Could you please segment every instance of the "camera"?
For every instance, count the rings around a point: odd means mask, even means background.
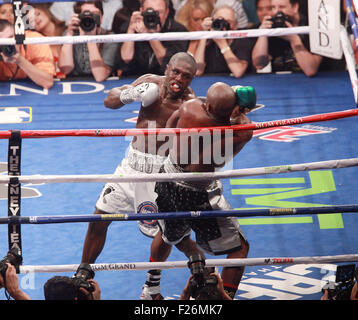
[[[142,13],[144,24],[145,25],[147,29],[156,29],[156,26],[161,24],[159,15],[158,11],[156,11],[151,8],[147,8],[146,10],[142,12]]]
[[[328,293],[328,300],[350,300],[351,291],[354,285],[354,276],[358,282],[358,270],[354,264],[349,265],[343,265],[337,267],[336,276],[335,282],[329,282],[322,288],[322,292],[327,289]]]
[[[15,267],[17,271],[19,271],[19,267],[22,263],[22,257],[18,248],[15,247],[11,249],[7,254],[0,262],[0,272],[5,282],[6,278],[6,272],[8,267],[7,263],[9,263]]]
[[[292,22],[289,16],[286,15],[282,12],[280,11],[275,14],[277,15],[272,16],[271,21],[272,19],[273,25],[272,23],[272,28],[285,28],[286,26],[285,21],[286,23],[286,21],[291,23]]]
[[[93,30],[96,26],[99,27],[100,25],[100,16],[92,13],[91,12],[87,10],[80,14],[79,13],[80,25],[80,26],[84,31],[89,32]]]
[[[218,19],[213,20],[212,25],[213,29],[219,31],[230,30],[230,25],[226,20],[222,18],[218,18]]]
[[[0,48],[0,52],[2,52],[5,56],[10,57],[16,54],[17,50],[16,52],[16,47],[13,45],[1,45]]]
[[[78,296],[79,300],[87,300],[87,297],[78,289],[83,288],[90,293],[94,291],[95,289],[91,283],[87,280],[94,278],[95,274],[90,265],[86,263],[81,263],[72,279],[72,281],[75,287],[78,292]]]
[[[188,266],[193,276],[190,282],[189,286],[192,297],[197,300],[222,300],[221,294],[217,290],[218,279],[213,275],[209,274],[214,271],[213,268],[205,268],[205,258],[198,254],[189,256]]]

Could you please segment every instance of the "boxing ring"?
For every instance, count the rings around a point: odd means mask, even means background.
[[[358,173],[356,153],[358,134],[356,130],[357,113],[350,75],[345,72],[329,72],[309,79],[302,74],[274,74],[248,75],[241,79],[220,75],[195,78],[191,84],[197,95],[205,95],[207,89],[213,82],[222,81],[230,85],[240,84],[254,86],[258,94],[258,102],[266,106],[248,115],[253,122],[254,137],[233,161],[212,177],[221,178],[224,186],[224,195],[234,209],[227,215],[237,216],[250,245],[249,257],[240,261],[228,261],[222,256],[214,257],[208,256],[207,264],[220,267],[226,265],[247,265],[235,299],[315,300],[321,298],[321,288],[328,279],[333,280],[336,264],[358,262],[357,203],[354,193],[358,185],[356,177]],[[132,136],[140,134],[156,134],[159,130],[134,130],[139,104],[133,103],[118,110],[105,109],[102,102],[110,89],[134,81],[122,78],[96,83],[90,80],[56,80],[54,87],[46,91],[27,81],[0,83],[0,147],[3,151],[0,160],[1,215],[0,220],[0,251],[5,255],[8,249],[8,224],[21,228],[21,242],[24,264],[20,268],[20,282],[22,289],[34,299],[43,299],[43,283],[55,274],[72,275],[81,259],[83,241],[87,230],[87,222],[106,217],[93,217],[94,205],[105,181],[117,179],[155,179],[159,182],[160,177],[116,177],[111,174],[124,156]],[[140,233],[135,220],[156,217],[117,213],[109,218],[115,220],[109,228],[105,246],[94,267],[104,300],[138,300],[147,271],[153,264],[148,262],[151,240]],[[190,273],[183,254],[174,248],[168,260],[156,266],[166,270],[162,273],[161,292],[168,299],[178,299]],[[5,214],[14,203],[8,202],[8,183],[15,185],[21,182],[21,217],[9,217]],[[166,218],[199,217],[209,214],[219,215],[225,212],[185,212],[165,214]],[[7,170],[15,151],[21,149],[21,165],[18,174],[13,175]],[[183,179],[199,178],[188,173]],[[12,141],[20,148],[11,150]],[[178,179],[177,175],[162,179]]]

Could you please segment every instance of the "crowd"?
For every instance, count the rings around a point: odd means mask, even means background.
[[[71,77],[91,77],[96,81],[101,82],[112,76],[135,76],[147,73],[163,74],[170,58],[177,52],[189,52],[195,59],[198,66],[196,76],[207,74],[230,74],[238,79],[248,73],[289,71],[294,72],[302,72],[308,76],[312,76],[328,67],[327,59],[310,52],[309,36],[305,34],[266,38],[215,39],[164,41],[155,40],[135,42],[129,41],[118,43],[90,43],[55,45],[20,45],[0,47],[0,80],[5,81],[28,78],[43,88],[50,88],[53,84],[53,80]],[[293,27],[307,25],[307,0],[125,0],[104,0],[100,1],[73,2],[23,3],[22,13],[26,16],[26,26],[25,37],[43,37],[87,35],[122,34],[224,30],[235,30],[255,28],[266,29],[277,27]],[[14,15],[11,1],[3,0],[0,4],[0,38],[14,38]]]

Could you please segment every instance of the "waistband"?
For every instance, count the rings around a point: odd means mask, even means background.
[[[175,181],[175,183],[184,187],[187,187],[197,191],[204,190],[209,191],[220,187],[218,181],[219,180],[199,180],[191,181],[187,180],[189,181]],[[163,164],[165,173],[185,173],[188,171],[186,171],[180,166],[174,162],[172,158],[169,155],[165,160]]]
[[[145,153],[142,152],[133,148],[131,144],[130,144],[127,156],[127,162],[129,166],[130,167],[135,170],[140,172],[147,173],[154,173],[159,172],[160,169],[166,157]]]

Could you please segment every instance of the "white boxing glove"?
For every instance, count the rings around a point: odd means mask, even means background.
[[[141,84],[140,84],[135,87],[123,90],[120,95],[120,99],[123,104],[127,104],[135,101],[139,101],[141,102],[143,107],[146,107],[150,105],[158,99],[160,94],[160,90],[158,85],[154,83],[143,83]]]

